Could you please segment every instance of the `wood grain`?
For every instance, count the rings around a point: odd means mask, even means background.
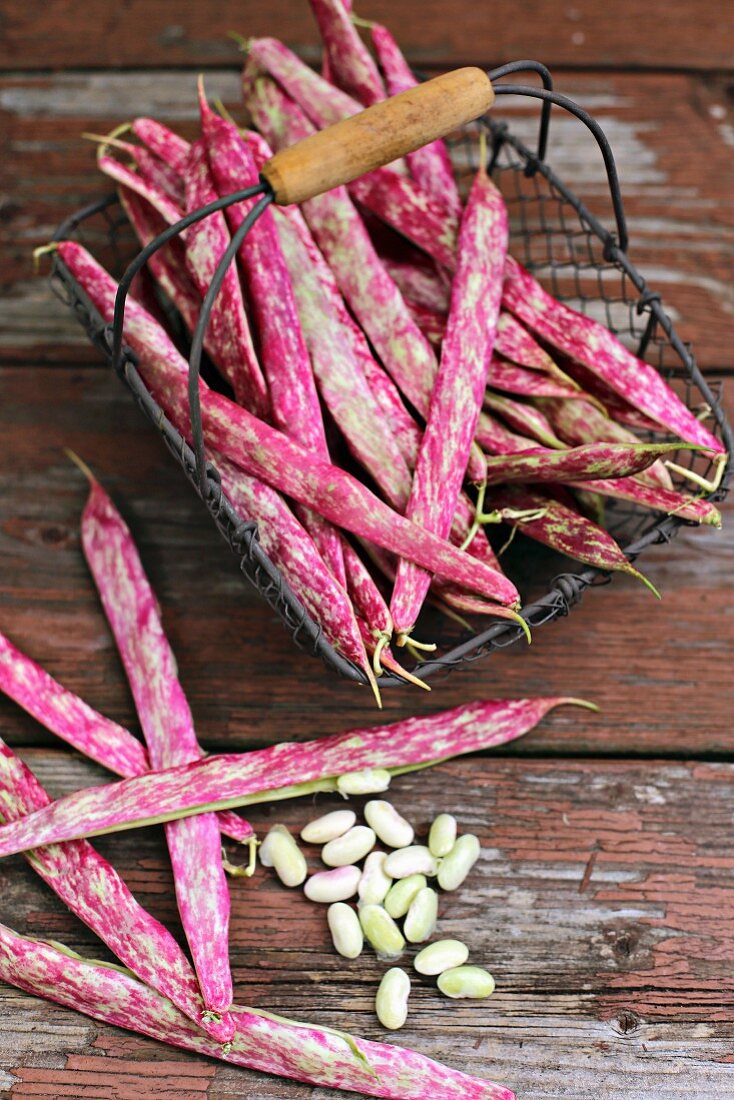
[[[527,0],[518,19],[518,7],[509,0],[495,0],[491,5],[468,4],[462,0],[426,0],[417,8],[411,3],[394,4],[389,0],[369,0],[358,7],[363,17],[387,23],[415,64],[503,63],[516,58],[537,57],[549,65],[717,70],[732,70],[732,31],[717,0],[698,0],[694,7],[683,0],[651,0],[643,10],[632,0],[621,0],[612,6],[599,0],[576,0],[573,6],[560,6],[551,0]],[[276,34],[312,61],[318,59],[318,34],[307,3],[302,0],[239,0],[221,0],[215,5],[203,5],[193,0],[131,0],[122,7],[109,0],[95,3],[93,23],[84,34],[80,29],[81,5],[58,0],[6,0],[3,11],[0,65],[17,69],[230,65],[237,59],[237,49],[227,36],[232,29],[247,37]]]
[[[659,603],[638,582],[617,577],[610,586],[590,592],[569,618],[538,630],[532,647],[515,646],[437,682],[430,696],[406,688],[386,691],[384,716],[378,715],[366,691],[338,679],[313,660],[298,654],[273,614],[241,578],[234,559],[162,444],[116,378],[106,371],[60,368],[7,368],[0,373],[0,431],[7,455],[0,471],[0,629],[60,679],[108,715],[134,727],[133,711],[114,648],[79,547],[78,522],[86,491],[83,481],[64,455],[63,447],[72,447],[89,462],[112,493],[131,526],[163,608],[164,618],[204,744],[241,747],[287,738],[302,738],[451,706],[471,698],[496,695],[563,694],[589,696],[602,706],[602,716],[560,711],[541,732],[518,743],[516,752],[725,754],[729,752],[734,686],[727,672],[734,656],[734,639],[724,609],[732,602],[734,550],[731,529],[684,532],[672,546],[653,549],[642,564],[665,598]],[[0,697],[0,716],[13,740],[39,743],[39,727]],[[566,567],[564,560],[525,549],[518,564],[526,576],[540,569],[546,581]]]
[[[693,1081],[699,1100],[728,1096],[733,1088],[734,988],[733,980],[734,862],[731,856],[731,765],[624,761],[513,760],[494,755],[480,762],[462,761],[394,781],[390,797],[423,835],[434,813],[451,806],[464,829],[480,836],[482,856],[464,887],[441,900],[439,931],[467,941],[473,961],[490,967],[497,981],[497,993],[483,1005],[452,1004],[437,994],[433,981],[415,976],[408,1025],[389,1041],[414,1047],[456,1066],[503,1081],[532,1100],[586,1100],[596,1092],[611,1100],[631,1097],[671,1100],[689,1096]],[[0,986],[0,1013],[4,1019],[0,1069],[18,1081],[6,1097],[81,1095],[128,1100],[140,1096],[320,1098],[333,1094],[221,1067],[102,1026]],[[261,869],[253,881],[234,881],[231,950],[237,1000],[293,1017],[309,1019],[378,1039],[386,1037],[373,1015],[373,996],[384,968],[369,951],[352,964],[338,958],[329,944],[324,911]],[[83,953],[103,950],[18,858],[0,863],[0,919],[30,934],[53,935]],[[151,829],[98,840],[98,848],[114,862],[141,901],[176,932],[177,926],[162,831]],[[99,770],[59,752],[32,749],[23,756],[57,795],[101,777]],[[261,830],[280,819],[296,830],[315,813],[337,805],[332,797],[320,796],[316,808],[309,799],[258,810],[253,820]],[[317,852],[309,849],[312,869],[318,866]]]
[[[734,367],[730,334],[734,305],[731,276],[734,253],[734,197],[729,182],[734,172],[731,126],[734,118],[724,82],[689,76],[565,74],[557,85],[596,115],[607,132],[618,160],[631,237],[630,256],[662,296],[684,339],[692,340],[702,365],[725,370]],[[5,362],[93,362],[96,356],[60,304],[48,301],[45,285],[33,275],[31,251],[48,240],[61,220],[108,190],[107,182],[94,171],[94,148],[79,138],[83,130],[104,131],[136,113],[155,113],[192,136],[196,132],[195,72],[154,72],[140,73],[73,73],[8,76],[0,78],[0,118],[7,128],[8,149],[17,181],[1,208],[0,247],[4,247],[4,262],[0,278],[0,352]],[[601,158],[591,136],[573,118],[555,115],[551,127],[550,161],[559,174],[606,224],[610,224],[608,189]],[[532,145],[537,133],[537,106],[504,97],[496,101],[495,114],[509,121],[513,130]],[[235,71],[208,73],[207,90],[236,110],[240,95]],[[584,285],[592,295],[596,292],[591,271]],[[93,238],[93,248],[101,249],[101,239]]]

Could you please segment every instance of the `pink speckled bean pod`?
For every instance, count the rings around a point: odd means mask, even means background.
[[[147,265],[155,279],[179,313],[188,331],[193,332],[197,321],[201,303],[201,296],[186,270],[184,249],[180,241],[174,239],[151,256]],[[141,245],[145,247],[166,228],[167,223],[150,203],[128,187],[120,186],[118,190],[121,203]],[[205,335],[205,343],[208,351],[210,342]]]
[[[0,634],[0,689],[46,728],[86,756],[118,775],[126,778],[143,774],[151,768],[146,748],[128,730],[100,714],[76,695],[61,685],[33,660],[13,646],[7,638]],[[227,812],[217,816],[222,833],[239,842],[245,842],[255,835],[251,825],[234,813]]]
[[[320,456],[329,459],[321,409],[313,375],[312,365],[301,328],[291,280],[282,252],[272,212],[266,209],[244,238],[238,253],[259,340],[261,359],[271,397],[271,418],[274,425]],[[223,196],[258,182],[259,174],[251,146],[232,123],[214,114],[208,106],[201,86],[200,103],[202,130],[212,174],[218,193]],[[299,508],[299,518],[313,539],[319,552],[339,582],[344,584],[344,565],[339,534],[334,527],[313,511]],[[252,203],[236,203],[226,209],[226,216],[233,233],[238,229],[251,207]]]
[[[137,117],[131,124],[132,131],[151,151],[183,177],[190,151],[190,143],[155,119],[143,117]]]
[[[248,753],[213,755],[198,762],[99,787],[77,791],[22,819],[0,828],[0,857],[51,843],[127,829],[224,808],[293,797],[320,789],[334,789],[337,776],[368,768],[384,768],[396,774],[462,754],[483,750],[507,743],[529,731],[554,707],[564,704],[591,705],[565,697],[479,701],[430,716],[413,717],[386,726],[353,730],[334,736],[303,743],[284,743]]]
[[[415,471],[406,516],[445,538],[451,529],[485,390],[500,303],[504,262],[508,240],[508,225],[505,205],[492,181],[483,170],[477,174],[468,199],[460,229],[459,260],[453,285],[447,330]],[[404,559],[399,562],[390,607],[399,639],[411,633],[430,584],[430,575]]]
[[[371,671],[353,608],[345,590],[326,566],[311,538],[292,513],[280,494],[263,482],[244,473],[222,456],[215,453],[213,457],[222,478],[223,489],[236,511],[258,522],[260,543],[314,620],[322,624],[327,638],[335,648],[369,675]]]
[[[120,185],[136,193],[153,207],[167,225],[171,225],[178,221],[183,215],[182,206],[176,202],[149,179],[112,157],[102,152],[97,159],[98,166],[102,172]]]
[[[532,438],[545,447],[559,449],[565,449],[565,444],[554,432],[549,421],[537,407],[488,390],[484,397],[484,408],[491,413],[501,416],[513,431]]]
[[[482,448],[488,455],[511,455],[528,450],[539,450],[537,441],[512,431],[494,416],[482,410],[479,417],[475,437]]]
[[[432,384],[437,370],[436,357],[430,345],[413,320],[397,287],[382,265],[360,217],[342,188],[304,203],[304,212],[310,228],[333,273],[340,290],[376,351],[381,361],[400,389],[422,415],[427,414]],[[247,105],[270,143],[276,148],[290,144],[305,131],[302,114],[272,82],[261,78],[254,83]],[[296,130],[296,120],[300,120],[301,128]]]
[[[82,547],[125,669],[148,748],[151,766],[157,770],[199,760],[203,754],[195,734],[191,711],[178,678],[175,658],[162,626],[156,598],[144,570],[131,533],[101,485],[93,479],[82,517],[81,530]],[[171,822],[166,826],[166,838],[172,865],[177,904],[206,1008],[217,1013],[227,1012],[233,995],[228,946],[230,897],[222,860],[219,828],[215,814],[203,814],[189,821]]]
[[[461,213],[461,201],[456,183],[450,158],[444,141],[437,140],[409,154],[406,158],[413,176],[426,192],[445,205],[458,218]],[[416,86],[416,80],[398,44],[388,29],[380,24],[374,24],[371,28],[371,38],[386,83],[388,94],[392,96]]]
[[[514,316],[505,309],[501,309],[498,323],[495,350],[504,357],[520,366],[552,374],[557,370],[556,364],[546,350],[540,346],[534,338]]]
[[[245,471],[265,481],[348,530],[453,581],[464,588],[511,605],[519,603],[518,591],[508,580],[450,544],[394,512],[362,484],[342,470],[319,459],[249,412],[201,384],[204,434],[209,446],[223,453]],[[161,327],[138,304],[127,300],[125,337],[139,356],[142,376],[182,434],[189,434],[187,366]],[[102,316],[109,321],[113,315],[116,283],[84,248],[74,241],[60,242],[58,252],[93,301]]]
[[[565,483],[570,481],[579,482],[595,479],[609,479],[630,477],[648,468],[663,456],[674,453],[682,446],[678,443],[648,444],[593,443],[562,451],[526,451],[516,455],[487,458],[487,484],[492,485],[515,482],[527,483],[546,482]]]
[[[645,484],[637,478],[619,478],[606,480],[591,480],[577,483],[569,481],[571,487],[631,502],[650,509],[677,516],[691,522],[721,528],[722,519],[718,508],[710,501],[656,485]]]
[[[364,334],[349,313],[330,267],[319,250],[300,212],[294,207],[273,211],[277,224],[283,233],[293,232],[297,234],[332,314],[339,322],[342,338],[347,342],[354,370],[363,376],[375,399],[405,460],[411,468],[414,464],[421,435],[420,428],[405,406],[396,385],[374,357]]]
[[[183,1013],[202,1027],[220,1043],[232,1040],[235,1025],[228,1014],[214,1020],[207,1015],[194,970],[173,936],[139,904],[113,867],[86,840],[74,840],[63,844],[40,847],[25,855],[29,864],[75,915],[79,917],[140,980],[170,999]],[[6,821],[16,820],[50,804],[51,800],[33,772],[0,740],[0,816]]]
[[[458,224],[458,219],[443,203],[422,189],[416,181],[401,175],[389,166],[376,169],[349,184],[349,192],[354,199],[427,252],[436,262],[451,269],[455,266]]]
[[[629,562],[621,549],[608,532],[589,519],[556,500],[526,488],[515,485],[493,491],[487,495],[485,506],[487,510],[510,510],[506,521],[531,538],[547,545],[573,559],[608,572],[617,571],[628,574],[642,581],[656,595],[660,595],[648,579]],[[537,511],[541,513],[535,518],[519,518],[512,515],[513,511]],[[590,482],[578,482],[582,488],[588,489]]]
[[[555,431],[568,445],[575,446],[598,442],[638,443],[638,437],[599,410],[596,406],[585,400],[576,400],[570,401],[550,399],[536,402],[541,411],[547,416]],[[642,479],[669,491],[673,490],[672,479],[666,467],[661,463],[656,463],[643,473]]]
[[[293,284],[297,307],[321,395],[352,454],[374,480],[389,503],[402,513],[410,491],[410,473],[390,423],[386,421],[379,403],[369,386],[357,358],[352,355],[349,337],[321,287],[318,273],[311,264],[309,254],[290,222],[285,219],[280,226],[280,241]],[[332,192],[324,198],[330,203],[337,198],[337,192]]]
[[[183,183],[180,173],[160,158],[145,145],[126,141],[117,136],[125,129],[119,129],[106,136],[84,135],[100,142],[102,150],[111,147],[124,152],[133,160],[144,179],[179,206],[183,201]]]
[[[581,387],[569,377],[559,370],[557,374],[549,375],[544,372],[519,366],[495,353],[492,359],[488,375],[488,384],[491,388],[522,397],[551,397],[577,399],[585,397]]]
[[[636,358],[604,326],[557,301],[543,289],[536,279],[511,257],[507,262],[502,302],[528,327],[545,341],[582,364],[633,407],[681,439],[718,452],[723,452],[722,444],[698,421],[652,366]]]
[[[414,262],[414,256],[412,252],[407,260],[400,257],[386,254],[376,241],[376,248],[386,269],[396,283],[408,303],[412,306],[417,306],[429,311],[442,322],[441,339],[450,300],[450,288],[446,280],[441,277],[438,269],[428,257],[416,250],[414,254],[419,260],[422,256],[425,262]],[[409,242],[405,242],[405,248],[409,248]]]
[[[168,1000],[121,969],[86,959],[55,944],[20,935],[0,924],[0,978],[30,994],[41,997],[101,1021],[228,1064],[335,1089],[341,1089],[393,1100],[498,1100],[517,1100],[511,1090],[451,1069],[409,1049],[355,1038],[341,1033],[272,1016],[245,1008],[233,1008],[235,1035],[226,1050],[196,1028]]]
[[[371,55],[364,45],[341,0],[310,0],[310,5],[319,27],[325,50],[332,82],[357,100],[366,108],[385,98],[385,91],[381,76]]]
[[[220,291],[213,305],[208,325],[212,343],[217,349],[216,363],[232,386],[238,401],[256,415],[265,417],[269,410],[268,392],[253,344],[236,267],[232,265],[227,272]],[[218,263],[231,241],[224,214],[220,211],[208,216],[185,231],[187,262],[203,299],[210,284]],[[185,174],[185,212],[197,210],[218,198],[209,167],[204,143],[196,140],[191,147]]]
[[[264,74],[271,76],[294,102],[298,104],[315,126],[320,129],[360,112],[363,108],[361,103],[325,80],[310,68],[282,43],[274,38],[263,37],[250,40],[247,47],[247,55],[242,78],[246,104],[256,80]]]

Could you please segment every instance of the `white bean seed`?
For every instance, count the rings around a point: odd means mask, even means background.
[[[310,844],[324,844],[346,833],[356,822],[356,813],[351,810],[338,810],[326,814],[308,823],[302,830],[300,836],[303,841]]]
[[[431,876],[436,875],[438,867],[436,860],[427,847],[422,845],[412,845],[405,848],[399,849],[390,853],[386,859],[384,871],[394,879],[401,879],[419,873]]]
[[[307,875],[307,868],[306,861],[296,842],[285,825],[276,824],[268,832],[259,849],[259,858],[264,867],[272,867],[284,885],[291,887],[302,885]]]
[[[367,826],[355,825],[343,835],[327,843],[322,849],[321,858],[328,866],[337,867],[355,863],[362,859],[374,846],[376,838],[373,830]]]
[[[399,929],[393,920],[382,906],[371,904],[366,904],[359,909],[359,918],[364,934],[380,958],[388,959],[397,957],[401,954],[405,946],[405,940]]]
[[[399,967],[393,967],[384,974],[377,992],[375,1005],[378,1018],[382,1025],[391,1030],[398,1030],[405,1024],[408,1010],[408,1001],[411,985],[410,979],[407,973]]]
[[[494,992],[495,984],[493,977],[488,971],[476,966],[459,966],[442,972],[438,979],[438,986],[441,992],[453,999],[483,999],[488,997]]]
[[[343,901],[354,896],[357,890],[361,875],[360,868],[353,866],[339,866],[330,871],[318,872],[309,878],[304,887],[304,893],[312,901],[322,903],[331,903]]]
[[[437,975],[443,973],[443,971],[460,967],[467,961],[469,954],[468,947],[463,943],[455,939],[445,939],[434,942],[423,949],[416,955],[414,962],[415,969],[422,975]]]
[[[404,921],[403,930],[406,939],[412,943],[425,942],[435,931],[438,913],[438,894],[430,886],[420,890],[412,902]]]
[[[335,949],[343,957],[350,959],[358,958],[362,951],[364,938],[358,915],[354,909],[342,902],[337,902],[329,907],[327,914],[327,920]]]
[[[447,813],[442,813],[435,818],[430,828],[428,842],[429,850],[438,858],[448,855],[455,843],[457,832],[457,823],[455,817]]]
[[[367,802],[364,808],[364,815],[367,822],[373,829],[380,840],[389,847],[397,849],[406,847],[412,844],[414,837],[414,828],[402,817],[391,803],[385,800],[372,800]]]
[[[438,882],[440,887],[445,890],[455,890],[462,884],[476,861],[480,853],[480,845],[477,837],[472,834],[466,834],[459,837],[448,854],[441,862],[438,872]]]
[[[389,770],[378,768],[362,770],[344,774],[337,777],[337,790],[344,795],[357,795],[377,793],[387,790],[390,784],[391,776]]]
[[[427,886],[427,878],[422,874],[414,874],[398,881],[391,887],[384,901],[384,906],[390,916],[397,919],[406,915],[412,902],[419,891]]]
[[[361,904],[382,904],[392,884],[392,879],[384,873],[384,862],[387,855],[383,852],[373,851],[367,856],[358,886],[358,892]]]

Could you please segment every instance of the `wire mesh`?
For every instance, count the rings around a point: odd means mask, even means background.
[[[610,234],[542,160],[512,135],[505,124],[489,119],[478,124],[486,127],[492,143],[491,168],[509,209],[512,253],[559,299],[605,324],[624,344],[656,367],[675,387],[691,409],[707,414],[707,425],[732,453],[732,439],[718,389],[707,384],[697,367],[690,348],[680,342],[657,294],[649,292],[644,280]],[[257,524],[236,512],[222,493],[216,469],[209,464],[205,503],[217,527],[237,557],[243,573],[275,611],[299,648],[322,659],[330,668],[351,679],[366,682],[363,673],[332,647],[319,624],[315,623],[258,542]],[[57,240],[75,236],[118,278],[137,250],[133,234],[113,194],[69,219],[56,234]],[[633,561],[650,545],[669,542],[686,522],[675,516],[661,516],[620,500],[608,501],[605,525]],[[475,634],[447,629],[442,638],[449,650],[416,669],[425,678],[458,668],[523,639],[523,631],[511,623],[500,620]],[[533,629],[567,614],[589,588],[610,582],[610,577],[594,568],[572,568],[549,576],[547,591],[524,606],[523,615]],[[137,371],[134,354],[125,348],[120,373],[142,409],[163,436],[167,445],[200,497],[194,453],[148,393]],[[100,351],[112,362],[111,332],[59,257],[55,258],[51,279],[55,292],[66,302]],[[449,140],[458,174],[469,176],[478,156],[475,125]],[[712,464],[693,452],[685,451],[673,456],[678,463],[707,477]],[[728,467],[713,500],[722,501],[728,489],[731,471]],[[163,306],[174,328],[181,329],[179,318],[164,299]],[[642,439],[665,439],[664,433],[640,432]],[[381,684],[403,683],[394,676],[384,674]]]

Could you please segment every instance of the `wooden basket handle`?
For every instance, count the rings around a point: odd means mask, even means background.
[[[494,101],[494,91],[486,73],[475,67],[464,67],[432,79],[339,122],[279,152],[263,166],[261,173],[274,192],[276,202],[281,205],[298,203],[353,180],[378,167],[389,163],[485,114]]]

